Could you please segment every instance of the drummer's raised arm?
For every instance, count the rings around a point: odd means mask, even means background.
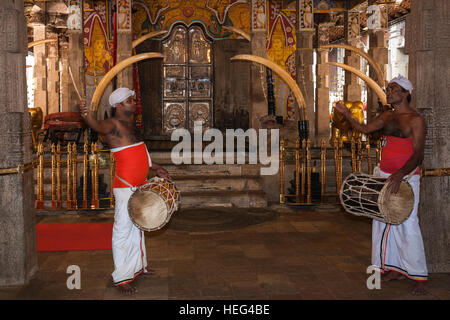
[[[367,124],[361,123],[360,123],[354,118],[352,116],[349,110],[342,103],[338,102],[335,106],[336,109],[345,116],[353,128],[365,134],[366,134],[377,131],[383,128],[385,123],[383,116],[389,112],[391,111],[387,111],[380,116],[376,118],[372,121]]]

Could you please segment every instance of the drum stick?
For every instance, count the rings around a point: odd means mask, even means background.
[[[68,68],[70,76],[71,79],[75,89],[80,100],[82,100],[82,98],[77,87],[75,82],[74,79],[71,69],[70,65]]]

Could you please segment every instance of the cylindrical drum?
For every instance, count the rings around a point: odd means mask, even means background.
[[[390,224],[399,224],[405,221],[410,215],[413,209],[414,203],[414,194],[412,189],[408,182],[402,180],[399,190],[396,194],[392,193],[387,189],[388,185],[386,182],[387,178],[370,175],[356,172],[349,175],[342,184],[340,192],[340,201],[346,211],[354,215],[367,217]]]
[[[174,211],[178,209],[180,198],[180,194],[173,183],[169,180],[158,177],[153,177],[149,182],[139,187],[131,196],[128,203],[128,209],[129,215],[133,223],[140,229],[146,231],[154,231],[162,228],[170,219]]]

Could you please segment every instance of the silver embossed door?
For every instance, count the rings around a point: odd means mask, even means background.
[[[212,60],[211,43],[205,36],[200,26],[192,26],[189,29],[182,25],[178,25],[173,28],[171,34],[162,43],[164,57],[163,70],[163,79],[162,120],[163,134],[169,135],[174,129],[185,128],[192,131],[194,126],[194,121],[201,121],[204,129],[212,127],[213,101],[212,91],[213,87],[211,82],[212,78]]]

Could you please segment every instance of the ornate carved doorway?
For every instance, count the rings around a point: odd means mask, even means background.
[[[162,135],[170,135],[175,129],[184,128],[192,131],[194,127],[194,121],[201,121],[204,130],[213,126],[213,86],[212,82],[213,76],[212,42],[207,39],[201,27],[195,25],[188,28],[183,25],[178,25],[173,28],[171,33],[167,38],[162,41],[162,52],[165,56],[162,66]]]

